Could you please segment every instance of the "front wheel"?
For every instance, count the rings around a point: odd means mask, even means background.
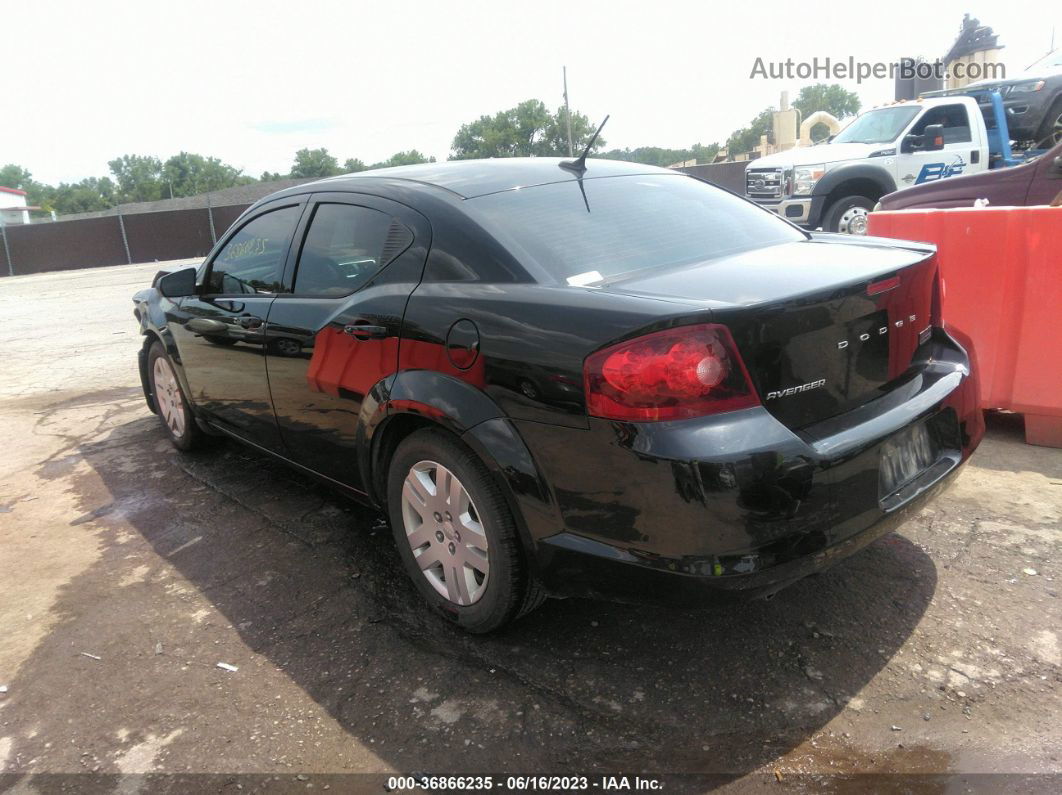
[[[180,450],[187,451],[202,446],[206,440],[206,436],[196,423],[189,404],[178,382],[174,368],[161,343],[155,340],[149,351],[148,365],[153,398],[158,416],[172,443]]]
[[[456,439],[442,430],[424,429],[409,436],[398,447],[390,463],[387,489],[389,514],[396,543],[405,568],[421,594],[433,608],[471,633],[492,632],[539,605],[544,596],[531,576],[522,553],[514,520],[499,488],[482,462]]]
[[[1062,98],[1058,98],[1052,105],[1044,119],[1037,133],[1037,148],[1049,149],[1062,142]]]
[[[867,235],[868,217],[874,203],[871,199],[858,195],[851,195],[836,200],[828,209],[823,218],[823,229],[828,232],[857,235]]]

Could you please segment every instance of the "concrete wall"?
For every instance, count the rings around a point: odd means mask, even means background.
[[[744,175],[747,162],[741,161],[683,167],[678,170],[688,173],[731,191],[740,195],[744,195],[745,189],[745,182]]]

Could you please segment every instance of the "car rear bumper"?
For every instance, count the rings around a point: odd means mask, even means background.
[[[551,593],[660,601],[766,595],[850,555],[896,527],[954,478],[983,436],[984,425],[969,359],[960,345],[938,329],[927,353],[928,364],[889,394],[858,409],[793,432],[760,407],[684,422],[631,424],[593,420],[588,432],[521,425],[520,430],[536,459],[548,467],[564,529],[534,541],[538,574]],[[918,422],[925,423],[939,441],[937,460],[896,491],[880,494],[879,461],[883,445]],[[568,455],[557,455],[557,446],[567,447]]]

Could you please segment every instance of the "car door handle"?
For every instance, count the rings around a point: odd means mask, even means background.
[[[358,323],[344,326],[343,332],[358,339],[385,338],[388,334],[387,328],[383,326]]]
[[[263,324],[261,317],[251,316],[242,316],[237,319],[238,324],[245,329],[255,329],[260,328]]]

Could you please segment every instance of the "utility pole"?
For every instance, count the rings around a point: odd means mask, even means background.
[[[574,157],[572,137],[571,120],[566,75],[566,66],[563,66],[563,77],[564,93],[565,111],[567,128],[568,150],[568,157]]]

